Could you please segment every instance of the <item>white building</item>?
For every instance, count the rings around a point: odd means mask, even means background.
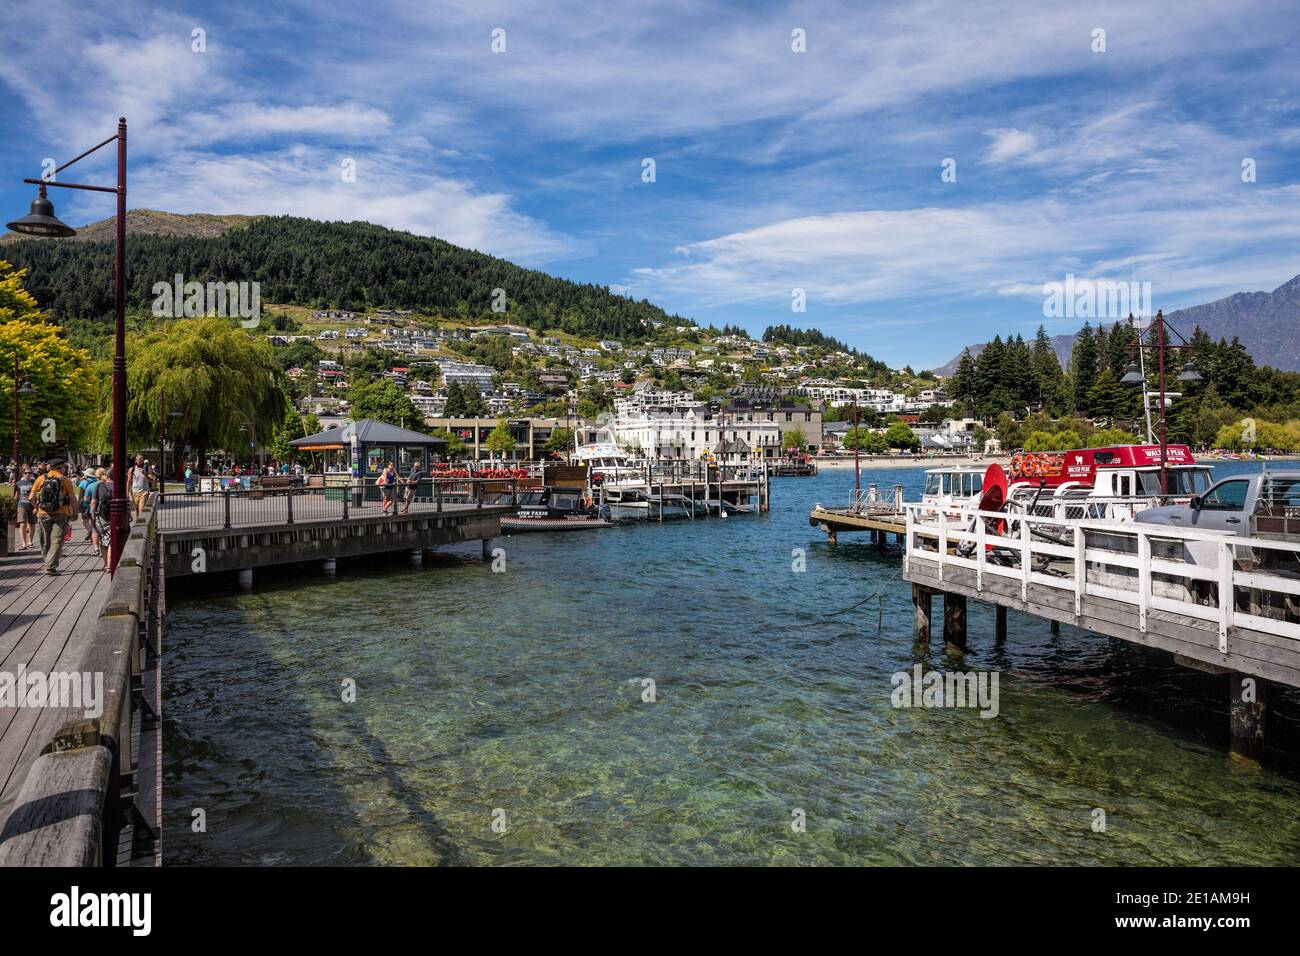
[[[491,391],[493,386],[493,380],[496,370],[490,366],[480,365],[443,360],[438,363],[446,386],[457,384],[461,386],[470,385],[474,387],[481,393]]]

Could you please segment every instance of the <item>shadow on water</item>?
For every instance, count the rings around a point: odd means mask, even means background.
[[[168,618],[168,666],[164,668],[165,809],[163,845],[167,864],[378,863],[370,846],[353,835],[366,833],[367,822],[357,811],[358,799],[343,786],[351,770],[340,761],[340,734],[361,748],[403,810],[406,824],[417,827],[435,863],[454,866],[465,862],[453,838],[402,775],[402,764],[367,724],[371,703],[363,693],[355,704],[342,703],[340,683],[332,675],[320,683],[334,687],[339,696],[310,696],[307,675],[323,676],[324,660],[303,655],[285,659],[279,645],[299,628],[275,609],[274,597],[300,589],[302,568],[259,569],[257,594],[232,591],[229,579],[173,583],[169,598],[178,610]],[[351,569],[359,577],[382,578],[401,568],[396,559],[382,558]],[[214,632],[203,614],[192,616],[186,600],[221,609],[221,628]],[[248,700],[250,686],[257,691],[247,710],[223,705],[223,699]],[[432,564],[459,565],[465,560],[457,554],[444,554],[431,559]],[[203,809],[207,831],[195,833],[193,810]],[[195,630],[203,635],[201,647],[193,643]],[[322,728],[331,722],[336,733],[327,736]]]
[[[1300,855],[1296,782],[1269,772],[1239,773],[1228,763],[1220,679],[1178,668],[1158,653],[1066,627],[1053,637],[1046,622],[1012,612],[1007,643],[994,644],[992,608],[970,602],[970,648],[956,657],[943,648],[941,626],[929,647],[915,646],[910,588],[901,581],[899,550],[844,535],[835,547],[806,522],[811,501],[843,498],[845,475],[775,482],[772,513],[500,539],[504,574],[473,560],[442,556],[415,570],[401,557],[341,563],[337,580],[258,571],[255,593],[176,589],[165,710],[182,732],[183,749],[167,741],[169,806],[229,805],[211,814],[221,841],[189,833],[183,810],[175,816],[169,862],[689,863],[1132,863],[1281,862]],[[890,703],[892,677],[915,666],[1001,672],[1001,719],[983,719],[972,711],[896,709]],[[1104,806],[1115,826],[1105,838],[1092,832],[1089,813]],[[801,836],[790,830],[791,808],[805,808],[813,825]],[[498,807],[509,810],[510,830],[495,834],[486,820]],[[337,700],[343,677],[357,680],[357,704]],[[656,683],[656,700],[643,699],[646,678]],[[919,487],[919,470],[900,479]]]

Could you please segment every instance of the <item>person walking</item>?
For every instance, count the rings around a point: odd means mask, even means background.
[[[92,541],[92,534],[90,506],[93,493],[93,486],[96,482],[95,472],[94,468],[86,467],[77,483],[80,516],[85,534],[84,541]]]
[[[15,485],[15,496],[17,504],[16,519],[18,527],[19,551],[31,549],[34,545],[35,516],[33,503],[30,496],[35,480],[30,466],[24,465],[21,470],[21,474]]]
[[[72,480],[64,475],[66,464],[62,459],[50,463],[48,471],[37,478],[29,495],[36,511],[40,549],[43,555],[44,571],[46,575],[57,575],[65,537],[70,531],[70,522],[77,506],[77,489]]]
[[[148,494],[152,489],[154,479],[143,454],[137,454],[128,479],[128,486],[133,506],[135,519],[139,517],[146,502]]]
[[[103,571],[110,572],[109,553],[111,538],[110,505],[113,495],[113,487],[110,474],[106,469],[101,468],[96,473],[96,481],[91,490],[91,499],[90,506],[93,536],[92,540],[103,562]]]

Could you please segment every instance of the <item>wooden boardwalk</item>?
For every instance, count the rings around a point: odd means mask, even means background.
[[[93,637],[95,621],[108,595],[110,577],[102,571],[102,562],[78,525],[73,528],[73,540],[65,543],[58,576],[44,576],[40,553],[36,550],[17,552],[0,559],[0,673],[78,671]],[[68,716],[63,709],[0,706],[0,829],[27,775],[27,770],[53,732]]]

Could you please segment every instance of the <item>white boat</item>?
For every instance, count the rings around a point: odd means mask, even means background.
[[[977,505],[982,494],[985,469],[966,466],[954,466],[926,469],[921,502],[925,508],[921,515],[937,515],[941,510],[953,517],[958,515],[963,507],[969,508]]]
[[[644,470],[637,465],[627,451],[618,444],[610,428],[601,428],[596,431],[594,441],[580,445],[575,449],[573,459],[575,463],[588,466],[590,476],[594,483],[603,483],[608,487],[615,483],[639,482],[644,489]]]

